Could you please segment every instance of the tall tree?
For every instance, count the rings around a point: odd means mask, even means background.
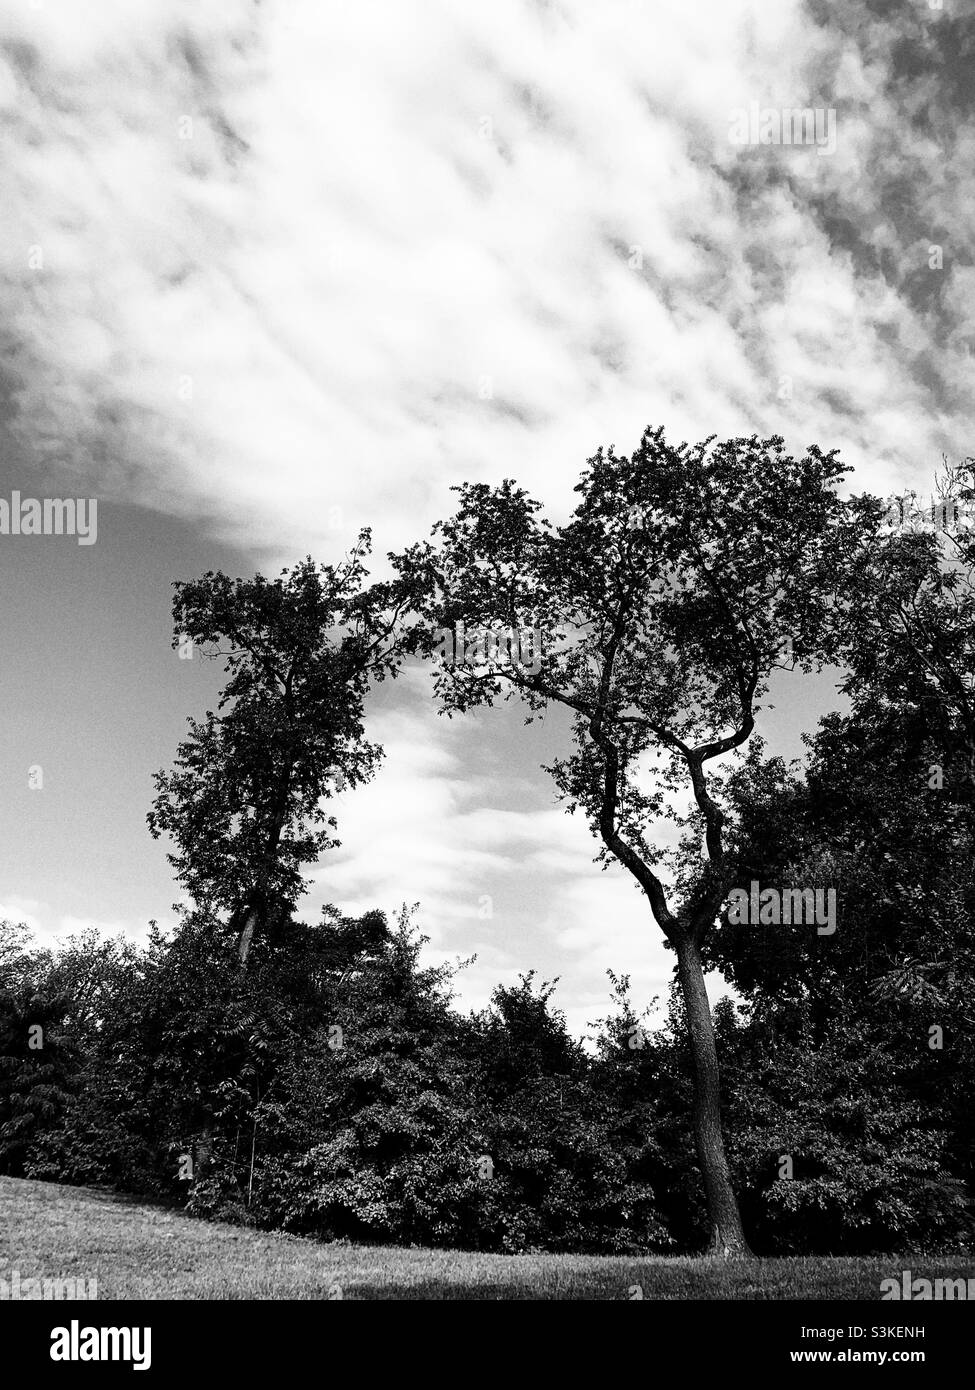
[[[852,587],[859,597],[845,626],[842,656],[849,673],[845,686],[865,724],[871,722],[881,729],[888,722],[912,730],[916,753],[926,743],[940,771],[931,777],[949,786],[970,833],[975,831],[975,527],[972,523],[975,499],[975,461],[967,460],[957,466],[947,465],[934,484],[940,500],[925,511],[900,504],[904,519],[892,532],[880,533],[871,555],[861,557]]]
[[[498,486],[464,484],[455,516],[435,526],[432,539],[393,557],[405,595],[421,617],[413,638],[416,648],[436,655],[436,690],[444,711],[461,711],[518,693],[535,716],[556,703],[574,714],[573,749],[549,769],[570,811],[581,807],[602,843],[599,858],[613,857],[633,876],[676,957],[695,1071],[694,1133],[710,1216],[710,1252],[731,1257],[748,1251],[722,1138],[718,1060],[700,953],[736,875],[725,841],[725,815],[707,765],[745,744],[754,728],[757,703],[777,665],[809,669],[832,654],[831,601],[840,559],[857,545],[857,505],[840,503],[834,488],[846,469],[814,446],[800,460],[785,454],[781,437],[669,445],[660,428],[646,432],[631,458],[601,449],[589,462],[576,489],[582,498],[568,523],[557,529],[539,515],[542,506],[509,479]],[[691,873],[680,874],[676,896],[663,878],[668,856],[651,841],[655,821],[674,814],[672,795],[691,794],[706,853]]]
[[[174,586],[174,647],[189,640],[207,656],[224,661],[228,678],[216,713],[208,711],[204,720],[190,719],[190,736],[179,745],[174,769],[156,774],[157,797],[147,818],[152,835],[169,834],[176,849],[168,857],[197,905],[228,914],[227,924],[237,937],[241,964],[245,966],[252,943],[290,911],[305,888],[301,869],[338,842],[329,834],[337,825],[323,805],[338,787],[357,785],[371,776],[383,751],[364,737],[364,701],[370,681],[396,675],[399,666],[398,613],[390,607],[388,585],[363,589],[371,535],[364,529],[353,552],[338,566],[317,565],[309,558],[274,578],[232,579],[219,571]]]

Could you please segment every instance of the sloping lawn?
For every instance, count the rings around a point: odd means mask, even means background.
[[[22,1280],[65,1277],[96,1278],[98,1299],[435,1299],[629,1299],[638,1285],[644,1299],[878,1299],[880,1281],[907,1268],[925,1277],[975,1276],[975,1263],[896,1256],[878,1259],[781,1259],[722,1264],[687,1258],[629,1258],[546,1255],[502,1256],[462,1252],[330,1244],[201,1221],[165,1209],[90,1190],[0,1177],[0,1279],[10,1282],[14,1270]]]

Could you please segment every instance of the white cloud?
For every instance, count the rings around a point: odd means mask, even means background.
[[[7,921],[14,924],[24,923],[34,934],[40,932],[45,905],[38,900],[9,894],[0,905],[0,921]]]
[[[893,469],[934,465],[948,422],[924,413],[925,393],[887,343],[923,331],[906,304],[855,272],[809,217],[803,191],[854,181],[874,138],[855,104],[875,98],[882,74],[847,60],[839,85],[849,98],[835,160],[793,150],[793,187],[761,180],[766,166],[728,143],[728,109],[751,100],[806,101],[812,63],[832,42],[793,4],[540,5],[512,0],[486,6],[392,0],[344,7],[303,0],[268,5],[106,4],[93,22],[63,0],[5,16],[22,62],[4,78],[19,151],[4,174],[4,272],[18,340],[20,430],[31,456],[82,474],[102,492],[205,518],[221,536],[258,541],[279,556],[335,549],[361,522],[376,521],[382,542],[400,543],[433,519],[459,476],[515,474],[567,505],[570,479],[598,442],[635,443],[646,422],[664,420],[676,435],[782,429],[795,442],[840,442],[876,485]],[[748,207],[735,196],[733,177],[751,157],[757,180]],[[833,397],[852,390],[859,409],[850,420]],[[42,247],[44,269],[26,274],[29,246]],[[780,375],[792,377],[793,400],[778,399]]]

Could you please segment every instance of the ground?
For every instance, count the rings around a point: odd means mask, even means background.
[[[909,1268],[916,1277],[966,1277],[974,1273],[973,1262],[920,1257],[759,1259],[718,1265],[703,1259],[590,1257],[582,1255],[489,1255],[465,1252],[331,1244],[192,1219],[178,1212],[92,1190],[0,1177],[0,1280],[68,1277],[97,1278],[99,1299],[447,1299],[630,1299],[642,1292],[643,1299],[879,1299],[880,1282]]]

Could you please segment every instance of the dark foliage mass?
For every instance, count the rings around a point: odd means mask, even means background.
[[[517,987],[498,988],[489,1010],[465,1017],[450,1004],[451,967],[425,968],[409,913],[392,926],[378,911],[350,921],[331,911],[313,928],[298,923],[255,945],[249,970],[239,970],[235,937],[212,920],[189,915],[172,941],[155,934],[143,951],[83,936],[53,956],[8,925],[0,954],[0,1168],[10,1174],[118,1188],[185,1203],[198,1214],[330,1238],[495,1250],[687,1251],[704,1240],[706,1215],[689,1124],[692,1074],[676,991],[664,1026],[653,1028],[633,1010],[626,979],[611,979],[608,1012],[585,1049],[568,1034],[549,985],[527,974]],[[716,1008],[730,1162],[752,1244],[759,1251],[825,1253],[957,1248],[968,1243],[975,1162],[971,918],[975,885],[969,844],[958,824],[958,797],[932,797],[904,759],[869,759],[840,795],[835,762],[879,730],[867,717],[826,721],[814,745],[809,778],[799,783],[773,758],[734,788],[745,873],[765,877],[815,855],[823,876],[842,867],[845,910],[858,925],[829,944],[803,930],[718,927],[709,963],[724,970],[743,1000]]]

